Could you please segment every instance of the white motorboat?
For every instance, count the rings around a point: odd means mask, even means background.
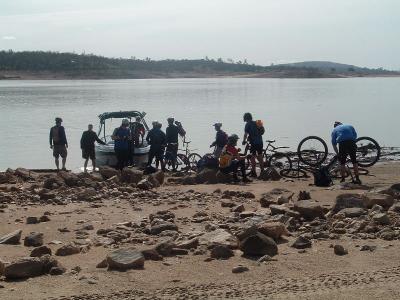
[[[149,129],[144,118],[146,114],[145,112],[131,111],[120,111],[118,112],[106,112],[100,115],[99,114],[100,124],[98,134],[99,138],[105,142],[105,145],[97,144],[95,148],[97,165],[102,166],[100,165],[116,166],[117,161],[114,149],[114,142],[111,138],[111,133],[106,133],[106,121],[110,119],[128,119],[130,122],[130,128],[132,132],[135,132],[135,126],[138,126],[137,118],[141,119],[139,123],[143,125],[144,131],[144,135],[138,135],[138,137],[133,145],[133,160],[136,166],[147,162],[148,154],[150,147],[144,137],[146,136]]]

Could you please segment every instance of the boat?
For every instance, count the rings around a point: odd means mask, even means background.
[[[143,137],[142,135],[134,146],[133,153],[133,160],[135,165],[141,165],[147,162],[148,155],[150,147],[144,137],[148,134],[149,128],[145,120],[146,113],[137,111],[119,111],[117,112],[106,112],[99,115],[100,124],[98,134],[99,138],[107,144],[103,145],[99,144],[95,145],[96,159],[97,166],[116,166],[117,160],[114,149],[114,142],[111,137],[112,132],[107,132],[106,125],[107,120],[114,119],[129,119],[131,131],[137,125],[136,118],[140,118],[140,122],[143,126],[145,131]]]

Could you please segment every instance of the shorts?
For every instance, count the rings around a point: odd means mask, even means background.
[[[253,155],[261,155],[263,152],[263,144],[251,144],[250,149],[250,153]]]
[[[62,158],[66,158],[67,156],[67,149],[65,145],[54,145],[53,148],[53,155],[55,158],[59,158],[61,156]]]
[[[158,160],[163,160],[164,154],[164,148],[160,147],[156,147],[158,148],[150,148],[149,155],[150,157],[154,158],[154,157]]]
[[[82,149],[82,158],[84,159],[88,159],[95,160],[96,158],[95,154],[95,150],[94,148],[92,149]]]
[[[348,156],[350,156],[351,161],[353,165],[357,163],[356,153],[357,151],[357,146],[354,140],[347,140],[349,141],[344,141],[340,143],[339,144],[339,152],[338,157],[340,164],[344,165],[346,162]]]

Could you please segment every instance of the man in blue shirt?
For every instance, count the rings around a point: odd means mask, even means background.
[[[257,125],[250,113],[245,113],[243,117],[244,122],[246,122],[245,128],[245,132],[242,143],[244,145],[246,145],[248,139],[250,143],[251,162],[252,168],[251,177],[257,177],[256,168],[256,157],[259,162],[261,171],[261,173],[264,169],[263,162],[263,144],[262,135],[259,130]]]
[[[358,165],[356,156],[357,146],[356,144],[357,134],[353,126],[349,125],[345,125],[340,122],[334,122],[334,128],[331,135],[332,139],[332,144],[335,151],[337,153],[341,168],[341,175],[342,177],[341,182],[345,182],[345,173],[346,171],[345,166],[347,158],[349,155],[353,165],[355,176],[354,184],[361,184],[359,177]],[[339,144],[339,148],[338,150],[337,144]]]
[[[129,127],[129,119],[123,119],[121,126],[115,129],[112,136],[112,140],[114,140],[114,150],[118,161],[116,168],[121,171],[128,163],[130,154],[130,149],[129,147],[131,139],[131,133]]]

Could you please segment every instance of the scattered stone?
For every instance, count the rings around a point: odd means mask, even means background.
[[[70,243],[65,245],[64,245],[58,249],[56,251],[55,255],[58,256],[67,256],[80,253],[80,249],[77,245]]]
[[[337,255],[342,256],[348,254],[348,251],[341,245],[337,244],[333,246],[334,250],[334,253]]]
[[[108,254],[107,258],[107,262],[109,269],[115,270],[119,270],[124,271],[130,269],[138,269],[144,267],[145,258],[141,252],[134,249],[126,248],[128,249],[119,249],[112,252]]]
[[[302,217],[307,220],[312,220],[316,218],[324,218],[324,210],[322,206],[318,203],[313,201],[307,200],[302,200],[304,201],[299,201],[295,203],[294,208],[295,211],[299,212]]]
[[[176,244],[176,248],[187,249],[196,249],[198,247],[199,243],[199,239],[198,238],[194,238],[186,241],[182,241]]]
[[[244,266],[241,265],[237,266],[233,268],[232,269],[232,273],[236,274],[238,273],[242,273],[250,270],[249,269],[249,268],[245,266]]]
[[[267,168],[261,172],[258,178],[261,180],[266,181],[278,181],[282,178],[278,171],[274,168],[273,167],[269,167]]]
[[[390,195],[383,194],[377,193],[367,193],[363,195],[362,195],[365,205],[367,208],[371,208],[375,205],[379,205],[385,208],[385,209],[389,209],[394,203],[394,198]]]
[[[357,194],[353,194],[345,193],[347,194],[342,194],[337,196],[335,200],[335,202],[331,210],[332,213],[335,214],[339,212],[341,210],[345,208],[353,208],[351,207],[365,208],[365,202],[361,195]]]
[[[153,186],[150,181],[146,178],[144,179],[142,179],[139,183],[138,181],[137,187],[142,190],[149,190],[153,188]]]
[[[269,255],[265,255],[263,256],[256,261],[259,263],[261,263],[271,261],[276,261],[276,259],[274,259],[270,256]]]
[[[105,179],[109,179],[115,176],[118,176],[120,172],[114,168],[107,166],[100,166],[99,168],[99,172],[103,177]]]
[[[390,223],[390,219],[386,213],[377,213],[372,216],[372,220],[378,224],[383,225],[389,225]]]
[[[345,208],[339,211],[338,214],[342,214],[347,218],[354,218],[359,217],[366,214],[366,210],[362,208],[357,207],[354,207],[350,208]]]
[[[375,246],[368,245],[364,245],[360,247],[360,251],[368,251],[372,252],[376,250],[377,247]]]
[[[284,224],[280,222],[273,222],[265,221],[267,222],[262,222],[258,224],[257,225],[257,230],[263,234],[272,238],[275,240],[277,240],[282,237],[281,236],[285,235],[285,236],[289,235],[289,233],[286,228]]]
[[[394,211],[392,212],[400,213],[400,202],[396,202],[398,203],[394,203],[389,209],[389,211]]]
[[[266,255],[273,256],[278,254],[278,249],[277,245],[273,239],[259,232],[255,234],[245,238],[244,240],[240,241],[240,250],[243,251],[244,255],[249,256],[261,256]]]
[[[103,259],[101,262],[96,265],[96,268],[108,268],[108,264],[107,259]]]
[[[143,250],[141,251],[146,260],[160,261],[164,259],[163,258],[155,249],[146,249],[148,250]]]
[[[241,213],[245,211],[245,208],[243,204],[241,204],[237,206],[232,208],[231,211],[234,212]]]
[[[42,246],[43,244],[43,233],[37,232],[32,232],[24,238],[24,245],[28,247],[35,247]]]
[[[33,257],[40,257],[46,255],[52,255],[52,252],[50,248],[44,245],[33,249],[31,252],[30,256]]]
[[[170,230],[177,231],[178,229],[177,225],[173,223],[168,222],[164,222],[157,225],[155,225],[150,228],[150,232],[152,235],[156,235],[166,230]]]
[[[46,215],[44,215],[39,218],[39,222],[49,222],[50,220],[50,218]]]
[[[171,240],[166,240],[159,242],[154,248],[156,252],[165,257],[166,256],[170,256],[172,253],[173,248],[175,248],[175,243]]]
[[[32,217],[27,217],[26,220],[26,224],[37,224],[39,223],[39,219],[37,217],[31,216]]]
[[[302,235],[301,235],[295,239],[290,245],[292,247],[298,249],[312,248],[312,244],[311,240],[306,237]]]
[[[127,168],[127,167],[123,169],[121,173],[121,178],[122,182],[138,184],[143,178],[143,172],[139,170],[132,168]]]
[[[202,184],[206,183],[213,184],[217,183],[217,175],[218,169],[205,168],[197,174],[195,178],[197,184]]]
[[[211,247],[214,245],[223,245],[233,249],[236,249],[238,246],[238,239],[230,233],[223,229],[216,229],[216,230],[209,232],[208,232],[198,238],[201,245],[205,245],[209,247]]]
[[[310,200],[311,198],[311,196],[309,192],[305,191],[300,191],[298,195],[298,201],[306,200]]]
[[[22,231],[23,230],[17,230],[13,232],[3,236],[0,239],[0,244],[19,244],[20,242]]]
[[[215,259],[227,259],[233,256],[234,256],[234,254],[233,250],[223,245],[215,245],[211,250],[210,256]]]
[[[45,272],[44,265],[43,261],[39,258],[30,257],[28,258],[21,258],[16,261],[6,265],[4,271],[4,276],[8,279],[19,279],[33,277],[43,275]]]

